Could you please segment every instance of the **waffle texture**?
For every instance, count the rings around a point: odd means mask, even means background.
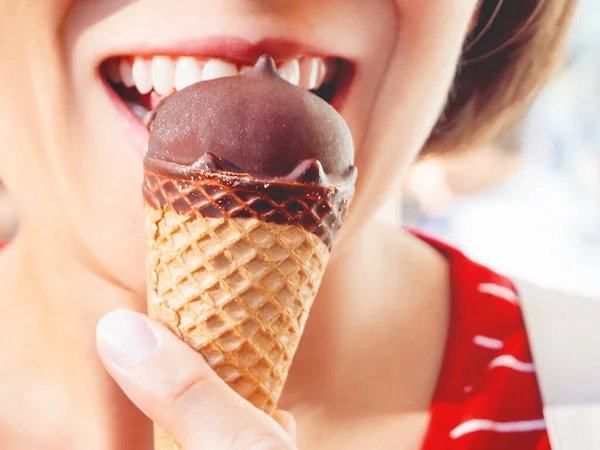
[[[147,238],[148,302],[149,315],[165,325],[197,352],[201,353],[212,368],[232,389],[256,407],[269,414],[275,410],[330,254],[330,243],[339,229],[346,204],[335,195],[307,195],[299,189],[275,197],[271,189],[255,189],[210,176],[198,179],[171,178],[165,173],[146,171],[144,187]],[[172,450],[181,448],[172,437],[155,426],[155,449]]]
[[[167,326],[193,348],[201,353],[217,373],[237,392],[257,407],[269,413],[274,410],[328,259],[329,251],[320,239],[299,227],[260,222],[255,219],[225,219],[205,218],[199,215],[182,216],[171,211],[158,211],[148,206],[146,212],[152,223],[147,255],[152,288],[149,299],[149,314]]]

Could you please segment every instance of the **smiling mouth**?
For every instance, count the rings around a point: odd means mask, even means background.
[[[114,57],[105,61],[102,65],[101,71],[109,86],[121,99],[138,119],[145,124],[160,101],[169,95],[195,83],[223,77],[236,76],[244,73],[253,66],[223,59],[186,56],[166,56],[162,55],[148,56],[134,56]],[[277,67],[281,76],[290,83],[311,91],[338,109],[344,93],[352,76],[352,67],[348,62],[339,58],[329,58],[310,56],[298,56],[277,61]]]

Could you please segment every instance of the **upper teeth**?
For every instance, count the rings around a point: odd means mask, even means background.
[[[230,76],[234,76],[249,70],[249,66],[238,66],[230,62],[218,59],[195,58],[187,56],[181,57],[156,56],[152,57],[136,56],[110,60],[106,72],[108,77],[115,84],[121,83],[127,87],[135,87],[140,93],[145,95],[153,91],[162,96],[170,94],[175,90],[180,90],[196,82]],[[278,64],[278,69],[282,78],[293,84],[310,90],[317,89],[323,84],[327,74],[327,66],[323,58],[311,57],[289,59]]]

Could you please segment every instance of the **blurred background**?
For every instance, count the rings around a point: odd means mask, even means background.
[[[475,148],[464,154],[424,161],[414,166],[404,187],[401,213],[396,198],[379,216],[385,221],[415,227],[455,245],[471,257],[503,273],[527,279],[543,286],[594,295],[600,293],[600,23],[600,0],[582,0],[571,34],[564,69],[539,98],[521,127],[513,134],[483,148]],[[0,182],[0,242],[10,239],[16,231],[17,224],[12,201]]]
[[[600,23],[600,0],[583,0],[571,32],[564,69],[539,98],[519,130],[484,148],[476,148],[462,155],[426,160],[413,167],[404,189],[401,217],[404,223],[455,245],[471,257],[503,273],[529,280],[546,287],[594,295],[600,293]],[[389,211],[383,217],[388,221],[397,219]]]

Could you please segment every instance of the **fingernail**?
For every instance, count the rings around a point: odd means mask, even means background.
[[[98,323],[96,331],[99,348],[103,355],[116,365],[128,369],[140,364],[155,353],[158,346],[158,341],[147,321],[143,316],[127,310],[115,310],[102,318]]]

